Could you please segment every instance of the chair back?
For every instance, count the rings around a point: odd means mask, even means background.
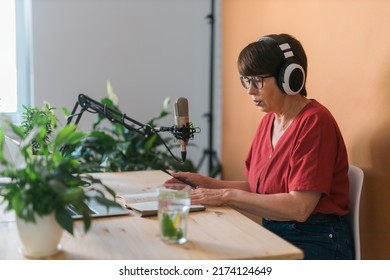
[[[364,174],[362,170],[358,167],[353,165],[349,165],[348,175],[350,188],[349,195],[349,200],[350,200],[349,204],[350,212],[348,218],[349,222],[354,238],[355,256],[356,261],[361,259],[360,241],[359,218],[360,200],[363,184]]]

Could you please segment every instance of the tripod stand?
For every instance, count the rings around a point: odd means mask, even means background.
[[[213,101],[214,89],[214,40],[215,24],[214,20],[215,8],[215,0],[211,0],[211,13],[206,17],[209,21],[211,29],[210,44],[210,66],[209,89],[209,112],[203,115],[208,118],[209,128],[208,130],[209,134],[208,145],[208,149],[205,149],[197,167],[198,171],[208,156],[208,175],[212,177],[216,177],[220,173],[222,169],[221,165],[217,157],[216,151],[214,151],[213,146],[213,125],[214,121],[213,114],[214,99]]]

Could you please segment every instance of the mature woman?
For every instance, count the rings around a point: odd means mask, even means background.
[[[172,174],[195,183],[199,187],[191,193],[192,203],[218,206],[227,205],[247,211],[263,218],[263,226],[302,249],[306,259],[353,259],[353,245],[352,236],[345,217],[348,212],[348,159],[345,145],[336,121],[328,110],[316,100],[306,98],[307,94],[305,86],[307,70],[307,60],[305,52],[299,41],[287,34],[263,36],[257,41],[246,46],[240,53],[238,60],[241,83],[256,106],[266,114],[261,120],[245,162],[247,181],[224,181],[194,173],[180,172]],[[164,184],[178,183],[175,179],[169,179]]]

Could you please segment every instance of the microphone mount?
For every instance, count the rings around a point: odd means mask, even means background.
[[[184,127],[179,128],[175,125],[168,127],[161,127],[153,128],[148,124],[144,124],[134,119],[129,117],[124,113],[115,110],[106,105],[99,102],[83,94],[79,94],[78,99],[70,115],[67,119],[67,126],[71,123],[74,117],[76,117],[74,124],[77,125],[85,111],[92,113],[98,113],[104,116],[111,122],[120,124],[130,131],[133,131],[142,135],[147,139],[153,135],[156,135],[162,142],[168,151],[175,160],[179,162],[184,162],[175,157],[168,146],[158,133],[161,132],[169,132],[177,139],[187,141],[194,138],[194,133],[199,133],[201,128],[194,128],[191,123]]]

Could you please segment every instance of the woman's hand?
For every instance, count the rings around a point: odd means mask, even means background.
[[[214,206],[221,206],[225,204],[225,199],[224,201],[226,189],[211,189],[200,186],[200,187],[196,189],[191,191],[191,204],[198,204]]]
[[[183,179],[191,183],[196,186],[198,186],[203,185],[205,180],[204,179],[205,177],[198,173],[186,172],[175,172],[170,174],[175,178],[171,178],[167,180],[162,184],[167,187],[172,187],[172,185],[186,185],[177,179],[175,177]]]
[[[225,190],[221,189],[216,189],[208,188],[204,185],[206,180],[205,179],[206,177],[201,175],[201,174],[189,172],[175,172],[170,174],[174,177],[165,181],[163,184],[165,187],[174,189],[183,187],[186,184],[175,178],[185,179],[183,180],[190,182],[197,187],[191,191],[191,204],[199,204],[217,206],[223,205],[222,196]]]

